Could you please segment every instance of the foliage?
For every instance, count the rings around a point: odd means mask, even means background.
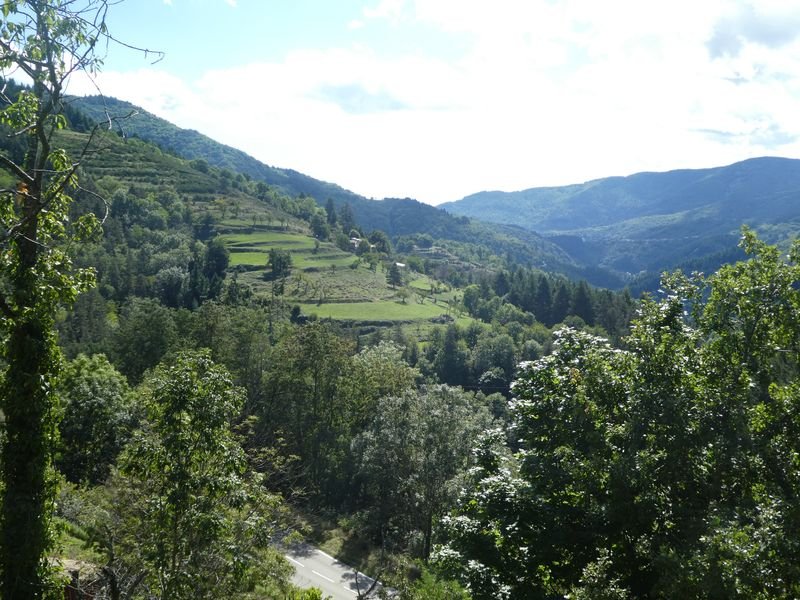
[[[795,458],[800,451],[796,399],[800,337],[800,299],[795,283],[800,276],[800,242],[793,247],[786,264],[777,252],[744,229],[742,245],[752,258],[723,268],[707,280],[676,275],[665,278],[666,298],[643,302],[624,351],[611,348],[604,340],[569,329],[561,330],[554,353],[524,366],[514,385],[514,432],[520,446],[513,459],[504,455],[498,438],[488,440],[478,449],[480,460],[458,514],[446,521],[451,543],[438,552],[438,561],[463,577],[475,598],[541,598],[571,593],[574,597],[701,598],[793,598],[800,592],[800,574],[796,562],[799,529],[797,497],[800,474]]]
[[[346,405],[347,400],[340,392],[340,383],[346,372],[353,349],[349,342],[341,338],[331,326],[321,323],[310,323],[293,330],[279,342],[271,355],[271,367],[261,380],[260,401],[254,412],[260,419],[261,426],[270,428],[270,440],[285,436],[289,443],[292,453],[300,457],[306,470],[306,485],[316,493],[331,499],[339,495],[342,472],[339,466],[343,458],[342,434],[348,428]]]
[[[147,569],[147,584],[160,598],[167,599],[227,596],[249,586],[257,555],[252,552],[269,541],[274,500],[260,496],[246,478],[246,462],[243,450],[230,429],[231,422],[241,409],[244,398],[241,390],[234,387],[228,373],[213,363],[206,352],[179,355],[171,366],[161,366],[146,384],[144,401],[146,428],[137,434],[120,459],[121,471],[136,488],[129,510],[138,516],[138,553]]]
[[[292,260],[289,252],[273,248],[270,251],[267,266],[270,271],[270,278],[274,281],[288,277],[290,273]]]
[[[105,481],[120,452],[128,440],[134,426],[136,417],[127,381],[108,361],[104,355],[80,355],[66,365],[59,387],[59,394],[64,404],[64,416],[60,424],[61,449],[56,465],[69,481],[76,483],[86,482],[96,484]]]
[[[423,568],[419,578],[406,588],[401,590],[398,597],[402,600],[470,600],[470,596],[456,581],[450,580],[445,580],[438,577],[427,568]]]
[[[106,34],[104,19],[106,2],[88,2],[76,8],[72,2],[54,1],[2,2],[3,24],[0,34],[0,71],[4,80],[9,73],[23,72],[33,87],[21,91],[13,98],[0,94],[3,134],[20,140],[22,153],[0,154],[0,167],[16,181],[15,189],[1,189],[0,230],[0,319],[5,367],[2,402],[5,425],[2,454],[3,487],[0,550],[3,596],[9,598],[40,598],[48,593],[46,553],[52,544],[50,522],[56,485],[50,466],[57,434],[57,401],[53,390],[60,360],[54,333],[54,318],[59,305],[71,303],[80,291],[89,288],[93,278],[91,270],[74,269],[66,242],[93,237],[99,223],[92,213],[79,216],[70,223],[71,191],[77,187],[77,166],[55,142],[56,132],[65,126],[62,89],[71,72],[94,69],[98,63],[92,49]]]
[[[449,386],[430,386],[419,391],[409,390],[400,395],[385,396],[377,403],[372,421],[365,430],[354,438],[353,445],[359,456],[359,472],[373,508],[373,527],[382,543],[404,544],[406,536],[417,531],[423,536],[419,554],[426,560],[430,552],[434,524],[448,506],[453,497],[457,479],[469,463],[471,441],[477,433],[490,425],[488,411],[477,403],[474,395]]]
[[[393,289],[403,284],[403,277],[400,268],[396,262],[392,262],[389,266],[386,277],[387,278],[387,282]]]
[[[118,325],[111,338],[111,353],[115,366],[134,383],[138,383],[146,371],[156,366],[177,343],[178,333],[174,320],[174,313],[155,300],[133,298],[122,307]]]

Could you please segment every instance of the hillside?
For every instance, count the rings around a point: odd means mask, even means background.
[[[457,246],[467,244],[475,247],[461,253],[462,248],[449,248],[465,258],[477,254],[484,256],[491,254],[525,265],[565,274],[574,278],[584,278],[597,285],[617,287],[621,280],[596,269],[586,269],[559,246],[531,231],[514,226],[497,227],[453,216],[438,208],[410,199],[387,199],[378,201],[365,198],[331,183],[323,182],[293,170],[268,166],[241,151],[217,142],[197,131],[182,129],[169,122],[127,102],[108,97],[91,96],[73,99],[72,107],[87,117],[90,122],[98,123],[114,119],[112,128],[123,138],[138,138],[152,143],[166,152],[191,161],[205,161],[209,165],[234,172],[267,184],[292,197],[309,196],[322,206],[330,199],[338,210],[346,203],[351,207],[358,225],[366,231],[380,229],[392,238],[426,233],[438,240],[448,240]]]
[[[723,167],[695,170],[680,170],[661,173],[641,173],[625,177],[611,177],[570,186],[530,189],[517,192],[481,192],[441,206],[451,213],[497,223],[514,223],[541,234],[560,245],[576,260],[622,273],[636,274],[645,271],[656,271],[730,251],[738,242],[740,225],[749,224],[770,242],[781,242],[793,236],[800,228],[800,161],[781,158],[757,158]]]
[[[110,116],[113,121],[112,130],[127,138],[138,138],[148,141],[173,154],[189,160],[199,159],[207,161],[210,165],[231,170],[277,187],[291,195],[305,194],[320,198],[330,197],[337,200],[346,201],[361,197],[336,185],[317,180],[292,170],[268,166],[242,151],[218,142],[194,130],[183,129],[130,103],[110,97],[89,96],[73,99],[72,106],[85,115],[92,123],[102,123],[108,121]]]

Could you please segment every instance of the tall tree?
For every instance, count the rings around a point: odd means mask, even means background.
[[[594,325],[595,315],[591,294],[588,284],[585,280],[581,280],[574,292],[569,310],[570,314],[580,317],[587,325]]]
[[[559,281],[556,285],[554,294],[553,295],[553,303],[551,309],[551,316],[553,323],[559,323],[563,322],[569,311],[572,304],[572,300],[570,291],[565,281]]]
[[[127,380],[108,361],[104,355],[87,356],[82,354],[66,366],[59,391],[65,406],[63,419],[60,425],[62,449],[56,465],[71,482],[97,484],[105,481],[119,453],[129,438],[135,422],[134,408],[130,398]]]
[[[548,275],[542,274],[537,279],[536,289],[533,310],[535,316],[537,320],[549,326],[553,325],[551,308],[553,304],[553,296]]]
[[[286,436],[294,451],[307,467],[306,481],[308,489],[330,499],[341,498],[341,491],[338,487],[337,466],[343,458],[342,438],[349,429],[347,402],[340,389],[343,377],[348,371],[353,345],[338,335],[332,326],[318,321],[294,329],[280,340],[272,353],[270,370],[262,380],[262,400],[254,412],[261,418],[261,425],[271,431],[273,436]]]
[[[139,493],[134,495],[129,517],[138,514],[137,552],[147,568],[147,582],[162,600],[197,598],[231,597],[249,583],[248,574],[256,567],[258,546],[266,543],[274,515],[264,511],[247,479],[245,454],[230,426],[243,404],[243,390],[234,387],[230,375],[211,361],[208,351],[180,354],[173,365],[159,367],[146,386],[143,400],[148,426],[136,435],[121,457],[121,471]]]
[[[269,277],[273,282],[288,277],[291,271],[292,262],[291,255],[289,251],[274,248],[270,250],[267,263],[267,268],[270,270]]]
[[[325,205],[326,217],[327,223],[332,227],[337,224],[337,215],[334,203],[332,199],[328,198]]]
[[[387,282],[393,289],[403,284],[403,276],[399,266],[396,262],[392,262],[390,265],[386,276]]]
[[[0,166],[17,181],[16,190],[3,189],[0,213],[0,290],[5,368],[2,407],[5,418],[2,466],[4,481],[0,562],[2,569],[2,595],[6,598],[41,598],[46,592],[46,553],[51,544],[50,523],[55,487],[50,465],[56,431],[57,402],[53,392],[59,359],[53,327],[55,313],[62,303],[68,303],[92,283],[92,273],[73,268],[64,244],[69,238],[90,235],[98,229],[95,215],[87,215],[68,226],[69,194],[77,185],[78,162],[71,161],[64,150],[56,148],[54,136],[65,124],[63,113],[63,90],[69,75],[81,70],[93,70],[99,65],[93,49],[107,33],[105,22],[108,0],[89,0],[79,3],[69,0],[22,0],[2,2],[3,26],[0,35],[0,70],[3,76],[22,74],[32,85],[13,98],[0,96],[3,107],[0,120],[7,134],[24,141],[24,156],[18,161],[0,154]]]
[[[342,230],[346,235],[350,235],[351,231],[356,228],[356,223],[353,211],[349,203],[346,202],[339,208],[338,221]]]
[[[426,387],[420,391],[408,389],[400,395],[383,397],[377,404],[372,422],[366,430],[355,438],[353,444],[360,457],[360,474],[365,480],[368,493],[372,496],[375,508],[373,518],[380,537],[384,538],[393,529],[404,535],[417,530],[422,534],[421,556],[427,560],[430,553],[434,524],[455,496],[456,483],[453,479],[469,466],[471,440],[491,422],[485,406],[480,406],[473,395],[457,388],[440,385]]]

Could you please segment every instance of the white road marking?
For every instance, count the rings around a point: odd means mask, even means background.
[[[305,568],[305,565],[304,565],[298,561],[287,555],[285,555],[285,559],[286,558],[290,561],[300,566],[301,567]]]
[[[345,590],[349,591],[350,593],[354,595],[358,595],[356,591],[353,590],[348,587],[342,586]]]
[[[336,559],[328,554],[320,550],[317,550],[318,553],[333,561],[336,561]]]
[[[335,581],[334,580],[320,573],[315,570],[312,570],[312,574],[313,573],[326,580],[329,582],[333,583]]]

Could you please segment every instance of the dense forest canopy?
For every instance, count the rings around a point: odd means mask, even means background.
[[[445,520],[447,542],[437,550],[437,561],[464,580],[475,598],[690,598],[793,598],[800,589],[798,565],[798,414],[797,407],[800,298],[797,288],[800,244],[795,243],[785,263],[779,252],[745,229],[742,243],[749,260],[727,266],[708,278],[674,275],[665,279],[665,298],[644,300],[623,348],[613,348],[606,340],[570,329],[560,330],[553,354],[525,365],[514,384],[510,418],[518,447],[512,455],[499,432],[488,432],[480,442],[479,465],[472,470],[457,511]]]

